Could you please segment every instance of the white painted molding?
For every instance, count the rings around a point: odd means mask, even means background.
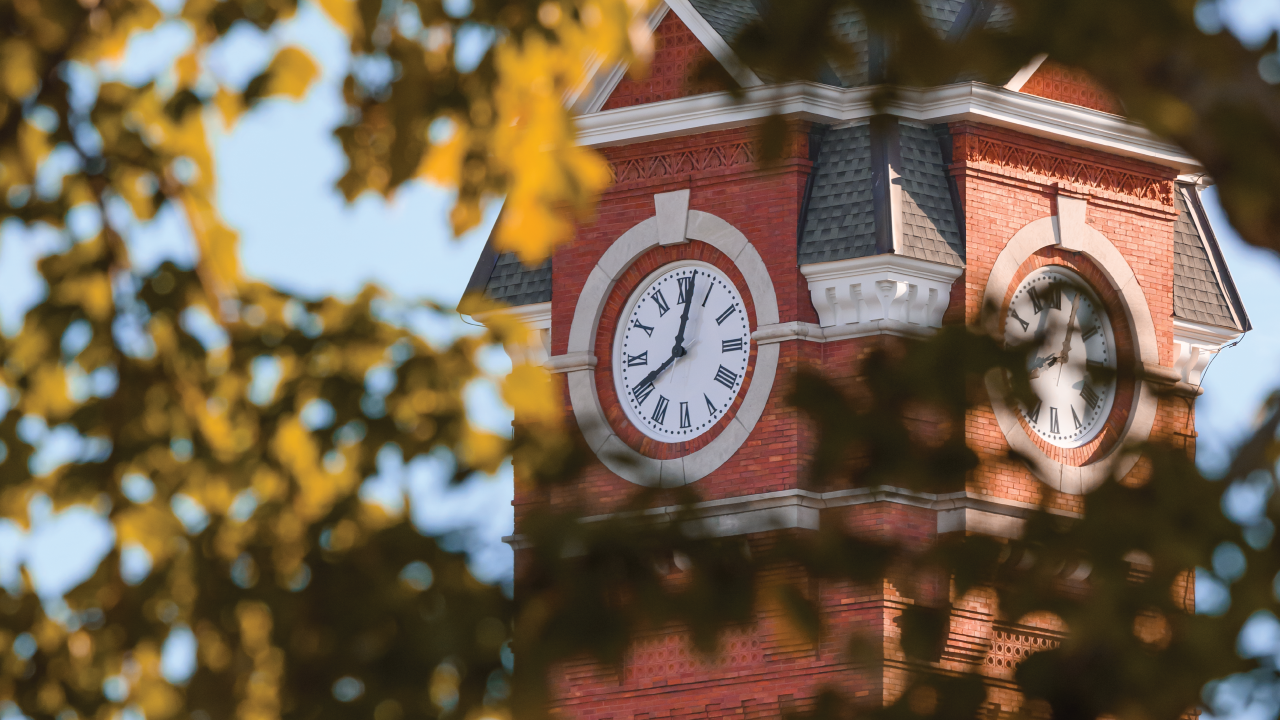
[[[1120,251],[1100,232],[1086,223],[1082,212],[1078,219],[1057,216],[1045,217],[1027,224],[1012,237],[995,260],[985,286],[984,305],[998,310],[987,317],[988,332],[1003,335],[1003,304],[1005,295],[1019,267],[1038,250],[1047,246],[1064,246],[1086,255],[1098,265],[1119,294],[1133,332],[1137,354],[1135,371],[1139,374],[1135,390],[1134,404],[1120,441],[1104,458],[1083,467],[1070,466],[1049,458],[1027,434],[1018,419],[1003,372],[995,369],[987,375],[986,383],[996,418],[1012,450],[1020,455],[1042,481],[1061,492],[1081,495],[1096,488],[1112,475],[1123,476],[1135,465],[1139,456],[1127,447],[1147,441],[1154,425],[1158,400],[1153,389],[1142,379],[1144,367],[1159,366],[1158,342],[1150,309],[1140,283]],[[1071,204],[1073,198],[1059,195],[1059,209],[1067,199],[1068,213],[1081,209]]]
[[[743,88],[757,87],[763,85],[761,79],[737,57],[728,44],[729,38],[722,38],[719,34],[687,0],[666,0],[666,2],[682,21],[709,52],[716,58],[735,81]]]
[[[783,529],[819,530],[822,511],[862,504],[885,502],[938,511],[936,528],[938,533],[963,531],[1008,538],[1020,537],[1027,518],[1041,509],[1038,505],[965,491],[941,494],[926,493],[888,486],[877,486],[820,493],[799,489],[793,489],[700,502],[688,507],[670,506],[649,509],[631,515],[637,518],[649,518],[656,522],[668,522],[685,513],[692,512],[696,519],[686,521],[683,527],[686,534],[695,537],[727,537]],[[502,539],[518,549],[530,546],[524,536],[512,535]],[[598,522],[617,517],[611,513],[582,518],[580,522]],[[1048,510],[1051,514],[1078,520],[1080,514],[1057,510]]]
[[[1022,87],[1026,84],[1047,58],[1047,54],[1039,54],[1015,74],[1012,79],[1003,86],[1006,89],[1013,91],[1021,91]]]
[[[811,298],[826,340],[883,333],[898,334],[921,334],[940,327],[949,302],[952,284],[963,273],[964,268],[931,262],[896,254],[884,254],[800,266],[800,270],[807,280]]]
[[[776,294],[766,266],[758,251],[741,232],[719,217],[687,208],[687,190],[654,196],[658,213],[630,228],[608,248],[592,270],[578,296],[565,354],[552,359],[560,364],[556,371],[566,373],[571,405],[579,427],[589,447],[609,470],[629,481],[643,486],[676,487],[697,481],[721,466],[741,447],[763,413],[775,380],[780,348],[775,344],[758,345],[749,387],[736,413],[719,435],[702,448],[682,458],[663,460],[647,457],[630,448],[613,432],[597,396],[592,352],[605,303],[618,278],[644,253],[659,245],[664,232],[669,239],[672,233],[709,243],[732,261],[745,281],[755,307],[755,327],[777,324],[779,318]],[[685,193],[683,203],[678,196]]]
[[[1239,339],[1244,334],[1236,331],[1174,318],[1174,342],[1176,350],[1174,368],[1182,382],[1198,388],[1201,384],[1203,373],[1215,354],[1221,351],[1223,347]]]
[[[514,361],[520,360],[539,365],[546,363],[550,355],[551,329],[551,301],[503,308],[474,314],[472,318],[482,324],[487,324],[487,319],[500,314],[518,319],[529,329],[533,336],[533,341],[524,347],[509,346],[505,348]]]
[[[1163,141],[1138,124],[1115,115],[979,83],[971,82],[925,89],[899,88],[896,97],[881,110],[872,103],[884,87],[837,88],[809,81],[747,88],[737,97],[727,92],[710,93],[588,114],[576,118],[581,145],[604,147],[755,124],[774,114],[832,124],[843,124],[868,119],[880,111],[908,120],[930,123],[969,120],[1159,164],[1187,173],[1201,171],[1201,164],[1181,149]]]

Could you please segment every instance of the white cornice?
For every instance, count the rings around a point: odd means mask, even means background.
[[[1111,114],[975,82],[924,89],[903,89],[882,111],[905,119],[933,123],[968,120],[1010,129],[1079,146],[1087,147],[1167,166],[1182,172],[1200,171],[1200,163],[1179,148],[1161,140],[1140,125]],[[750,125],[774,114],[832,124],[844,124],[868,119],[878,112],[871,101],[881,87],[840,88],[809,81],[746,88],[737,99],[727,92],[710,93],[578,116],[579,142],[591,147],[604,147]]]
[[[807,281],[811,300],[826,338],[857,337],[889,331],[893,334],[922,334],[940,327],[943,314],[948,307],[952,284],[963,272],[965,268],[931,262],[898,254],[883,254],[803,265],[799,268]]]
[[[534,364],[543,364],[547,359],[550,351],[551,311],[552,304],[550,301],[509,307],[474,313],[471,317],[479,323],[487,325],[489,319],[499,315],[516,318],[531,331],[531,337],[527,347],[507,346],[506,350],[513,359],[521,359]]]
[[[1179,374],[1180,381],[1198,390],[1203,380],[1203,374],[1214,356],[1226,346],[1242,337],[1243,333],[1239,331],[1173,318],[1175,353],[1174,370]]]
[[[1020,536],[1025,520],[1042,509],[1038,505],[965,491],[935,494],[888,486],[877,486],[820,493],[799,489],[793,489],[700,502],[687,507],[669,506],[629,513],[628,517],[649,519],[661,523],[683,518],[685,532],[691,536],[710,537],[725,537],[783,529],[819,530],[822,511],[857,505],[883,502],[937,510],[937,532],[942,533],[959,531],[1014,538]],[[520,534],[502,538],[517,549],[529,547],[527,539]],[[585,524],[621,517],[612,513],[581,518]],[[1051,514],[1067,518],[1079,518],[1080,514],[1058,510],[1047,510]]]

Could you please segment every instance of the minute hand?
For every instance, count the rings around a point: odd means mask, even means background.
[[[1068,360],[1076,323],[1076,316],[1080,299],[1080,294],[1078,290],[1072,301],[1066,334],[1058,359],[1058,364],[1065,364]]]
[[[683,347],[684,335],[690,311],[692,300],[695,294],[696,276],[697,274],[696,269],[690,277],[690,282],[681,316],[679,328],[675,338],[673,352],[673,358],[682,356],[686,353]]]

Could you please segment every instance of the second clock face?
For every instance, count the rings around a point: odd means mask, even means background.
[[[1104,427],[1115,397],[1117,358],[1111,324],[1103,305],[1081,276],[1061,266],[1046,266],[1030,273],[1016,289],[1010,302],[1005,327],[1006,340],[1009,344],[1028,345],[1032,348],[1027,360],[1031,386],[1038,399],[1034,406],[1021,408],[1021,415],[1033,431],[1050,444],[1064,448],[1080,447],[1091,441]]]
[[[750,346],[749,320],[740,294],[726,275],[709,264],[688,262],[667,266],[638,289],[621,317],[614,343],[613,359],[615,388],[628,419],[646,436],[668,443],[685,442],[706,433],[728,411],[741,389],[747,370]]]

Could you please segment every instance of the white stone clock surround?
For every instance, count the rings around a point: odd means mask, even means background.
[[[552,357],[547,365],[554,371],[567,374],[567,384],[575,418],[589,447],[613,473],[640,486],[677,487],[699,480],[721,466],[741,447],[763,413],[775,380],[779,353],[778,344],[757,344],[755,364],[747,390],[738,409],[720,434],[704,447],[682,458],[663,460],[647,457],[629,447],[615,434],[605,416],[596,391],[594,345],[605,303],[617,279],[645,252],[656,246],[684,243],[691,239],[708,243],[730,259],[741,274],[754,304],[756,327],[778,324],[779,317],[776,295],[766,266],[758,251],[739,230],[713,214],[688,209],[689,189],[654,195],[656,214],[625,231],[606,251],[591,272],[578,297],[565,354]]]
[[[1083,494],[1096,488],[1112,475],[1123,476],[1137,463],[1138,454],[1127,450],[1125,445],[1147,441],[1154,424],[1158,400],[1142,376],[1160,368],[1156,333],[1150,310],[1137,277],[1118,249],[1102,233],[1086,223],[1087,200],[1059,193],[1057,197],[1058,214],[1031,222],[1016,233],[997,257],[985,286],[984,303],[1002,309],[1005,295],[1018,268],[1037,251],[1044,247],[1053,246],[1084,254],[1096,263],[1118,291],[1133,333],[1137,359],[1134,407],[1115,447],[1104,458],[1085,466],[1071,466],[1049,458],[1031,439],[1018,421],[1006,383],[998,370],[987,375],[986,383],[996,418],[1012,450],[1024,457],[1039,478],[1054,489],[1071,494]],[[1004,325],[1002,311],[987,318],[989,330],[1002,335]]]

